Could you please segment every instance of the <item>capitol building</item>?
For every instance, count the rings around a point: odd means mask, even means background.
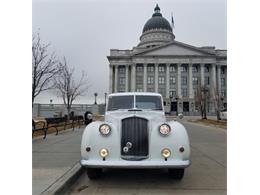
[[[200,47],[194,46],[181,42],[175,40],[175,36],[173,32],[172,25],[163,17],[158,5],[155,6],[153,15],[145,24],[142,31],[139,44],[128,50],[111,49],[108,57],[109,65],[109,93],[122,92],[156,92],[162,94],[164,101],[165,111],[173,113],[181,112],[187,115],[199,115],[198,106],[196,103],[197,90],[199,86],[204,86],[208,89],[209,97],[207,104],[207,110],[208,114],[215,114],[214,102],[212,99],[214,93],[218,93],[221,100],[221,109],[228,107],[227,106],[227,50],[219,50],[212,46],[204,46]]]

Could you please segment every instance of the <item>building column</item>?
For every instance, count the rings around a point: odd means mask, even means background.
[[[217,67],[217,80],[218,92],[220,98],[221,90],[221,67],[219,64]]]
[[[177,64],[177,95],[180,99],[182,97],[181,92],[181,64]]]
[[[211,84],[213,85],[210,86],[211,90],[211,94],[214,95],[216,90],[216,64],[212,64],[211,67],[211,82],[212,80]]]
[[[205,70],[204,71],[205,64],[200,64],[200,69],[201,75],[200,73],[201,79],[201,84],[200,82],[201,86],[204,86],[205,82],[204,83],[205,78],[204,74]]]
[[[134,64],[132,65],[131,74],[131,91],[134,92],[135,91],[136,79],[136,64]]]
[[[156,63],[155,66],[155,92],[158,93],[158,63]]]
[[[189,64],[189,89],[188,87],[189,91],[189,98],[192,99],[194,98],[193,89],[193,77],[192,70],[193,64]]]
[[[113,93],[113,67],[110,63],[109,68],[109,94]]]
[[[169,93],[170,84],[169,83],[169,68],[170,64],[166,64],[166,98],[169,98],[170,94]]]
[[[143,91],[146,92],[147,90],[147,64],[143,64],[143,69],[144,73],[143,80]]]
[[[128,85],[129,78],[128,74],[129,68],[128,69],[129,65],[125,65],[125,92],[128,92],[129,88],[129,83]]]
[[[117,91],[118,87],[118,66],[114,66],[115,68],[115,75],[114,88],[114,89],[115,94],[118,90]]]

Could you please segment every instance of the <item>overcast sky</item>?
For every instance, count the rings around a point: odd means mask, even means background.
[[[86,72],[91,86],[85,96],[78,99],[74,103],[94,103],[94,92],[98,92],[98,103],[104,102],[104,93],[108,91],[108,78],[109,74],[108,69],[109,64],[107,58],[111,49],[131,49],[139,43],[139,38],[141,35],[143,27],[147,20],[152,16],[154,7],[158,2],[162,15],[171,22],[171,12],[173,12],[175,27],[172,32],[175,34],[175,40],[199,47],[204,46],[214,46],[218,49],[226,49],[226,32],[227,34],[226,21],[227,10],[226,7],[226,0],[122,0],[32,0],[32,25],[33,33],[39,31],[44,42],[51,43],[51,51],[55,51],[60,60],[65,55],[69,64],[76,69],[76,75],[80,76],[81,69]],[[62,103],[61,99],[57,97],[55,92],[45,92],[36,98],[36,103],[49,103],[51,98],[54,103]]]

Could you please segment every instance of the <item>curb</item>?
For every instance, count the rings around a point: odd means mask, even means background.
[[[56,194],[54,195],[66,194],[66,192],[72,185],[81,175],[84,171],[84,169],[80,164],[78,161],[77,163],[63,175],[59,178],[45,190],[41,193],[41,195],[45,195]]]

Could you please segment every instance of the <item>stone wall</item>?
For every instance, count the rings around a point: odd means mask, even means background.
[[[68,113],[67,112],[65,106],[62,104],[34,104],[32,111],[32,115],[34,118],[39,117],[45,118],[48,117],[55,117],[63,116]],[[85,112],[88,111],[92,112],[93,114],[102,115],[104,114],[105,110],[105,105],[103,104],[73,104],[72,107],[71,111],[75,112],[74,113],[74,115],[84,115]]]

